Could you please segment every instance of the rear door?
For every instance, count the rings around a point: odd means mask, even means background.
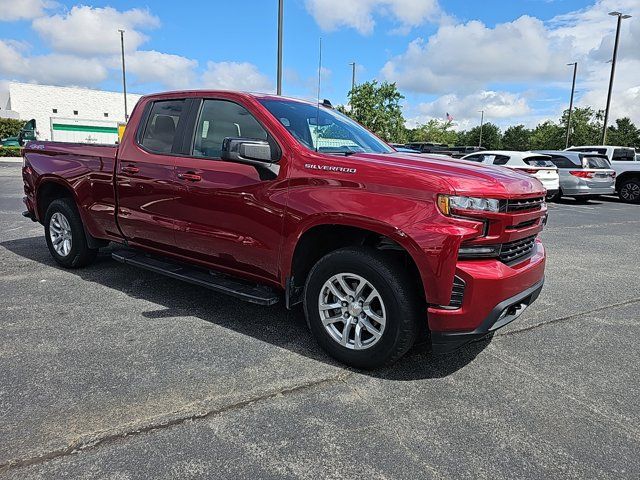
[[[171,249],[175,243],[174,229],[175,225],[174,219],[183,185],[175,180],[175,159],[181,145],[182,133],[191,101],[186,99],[171,99],[152,102],[147,105],[139,126],[134,142],[123,144],[119,153],[116,180],[116,189],[118,197],[118,223],[126,238],[133,244],[161,250]]]
[[[180,207],[176,213],[176,243],[179,253],[195,261],[233,272],[273,280],[278,279],[278,263],[286,190],[275,174],[247,165],[221,159],[222,142],[227,137],[239,137],[271,141],[273,151],[279,151],[279,147],[256,117],[241,104],[223,98],[209,98],[200,100],[192,115],[190,154],[176,159],[176,175],[184,187],[179,200]]]

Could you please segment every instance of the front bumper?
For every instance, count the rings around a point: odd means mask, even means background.
[[[456,276],[463,281],[465,285],[460,308],[441,307],[432,305],[428,309],[428,321],[434,352],[443,353],[453,350],[472,340],[483,336],[516,319],[538,296],[543,284],[546,255],[542,243],[536,238],[535,249],[530,257],[513,265],[507,265],[496,259],[457,261]]]
[[[432,352],[438,354],[449,353],[457,349],[474,340],[481,338],[498,329],[510,323],[519,317],[525,310],[530,305],[537,299],[543,287],[544,279],[517,295],[498,303],[479,327],[472,331],[454,332],[431,332]]]

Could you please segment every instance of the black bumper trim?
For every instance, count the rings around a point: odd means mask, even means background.
[[[495,306],[479,327],[471,331],[431,332],[432,351],[436,354],[441,354],[453,352],[471,341],[479,339],[504,326],[515,320],[532,303],[537,299],[543,287],[544,279],[520,293],[501,302]]]
[[[28,218],[35,222],[37,221],[35,217],[31,212],[27,210],[27,211],[22,212],[22,216],[26,218]]]

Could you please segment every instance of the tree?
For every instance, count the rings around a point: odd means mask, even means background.
[[[497,125],[487,121],[482,127],[482,147],[491,150],[501,148],[502,138],[501,132]],[[480,145],[480,126],[477,126],[468,131],[458,132],[458,145],[475,146]]]
[[[505,131],[502,138],[502,147],[506,150],[526,151],[530,149],[530,142],[532,131],[523,125],[509,126]]]
[[[571,121],[571,126],[569,140],[569,145],[596,145],[600,143],[602,131],[602,119],[603,115],[602,111],[595,111],[590,107],[576,108],[572,111]],[[564,131],[566,136],[566,129],[568,117],[568,110],[565,110],[560,120],[560,126]],[[564,148],[564,144],[561,146]]]
[[[399,93],[395,83],[382,82],[380,84],[375,80],[358,85],[348,93],[350,109],[340,108],[342,112],[348,115],[383,139],[388,142],[404,142],[406,131],[400,102],[405,97]]]
[[[533,150],[559,150],[564,148],[565,138],[565,132],[562,127],[549,120],[537,125],[530,137],[530,148]]]
[[[27,122],[23,120],[12,119],[6,118],[0,118],[0,139],[4,139],[8,137],[17,136],[20,131]]]
[[[611,145],[634,147],[640,147],[640,130],[631,121],[629,117],[626,117],[616,120],[616,126],[609,126],[607,130],[607,143]]]
[[[431,119],[426,124],[422,124],[411,130],[409,137],[411,141],[416,141],[440,143],[450,145],[454,145],[457,140],[457,134],[453,129],[451,121],[443,121],[436,119]]]

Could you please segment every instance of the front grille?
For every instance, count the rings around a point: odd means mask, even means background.
[[[510,199],[506,201],[505,210],[507,212],[518,212],[535,210],[539,210],[544,202],[544,197],[533,197],[535,198],[519,199]]]
[[[526,257],[531,255],[534,250],[536,235],[528,237],[516,241],[502,244],[502,246],[499,257],[502,262],[507,264],[511,264]]]

